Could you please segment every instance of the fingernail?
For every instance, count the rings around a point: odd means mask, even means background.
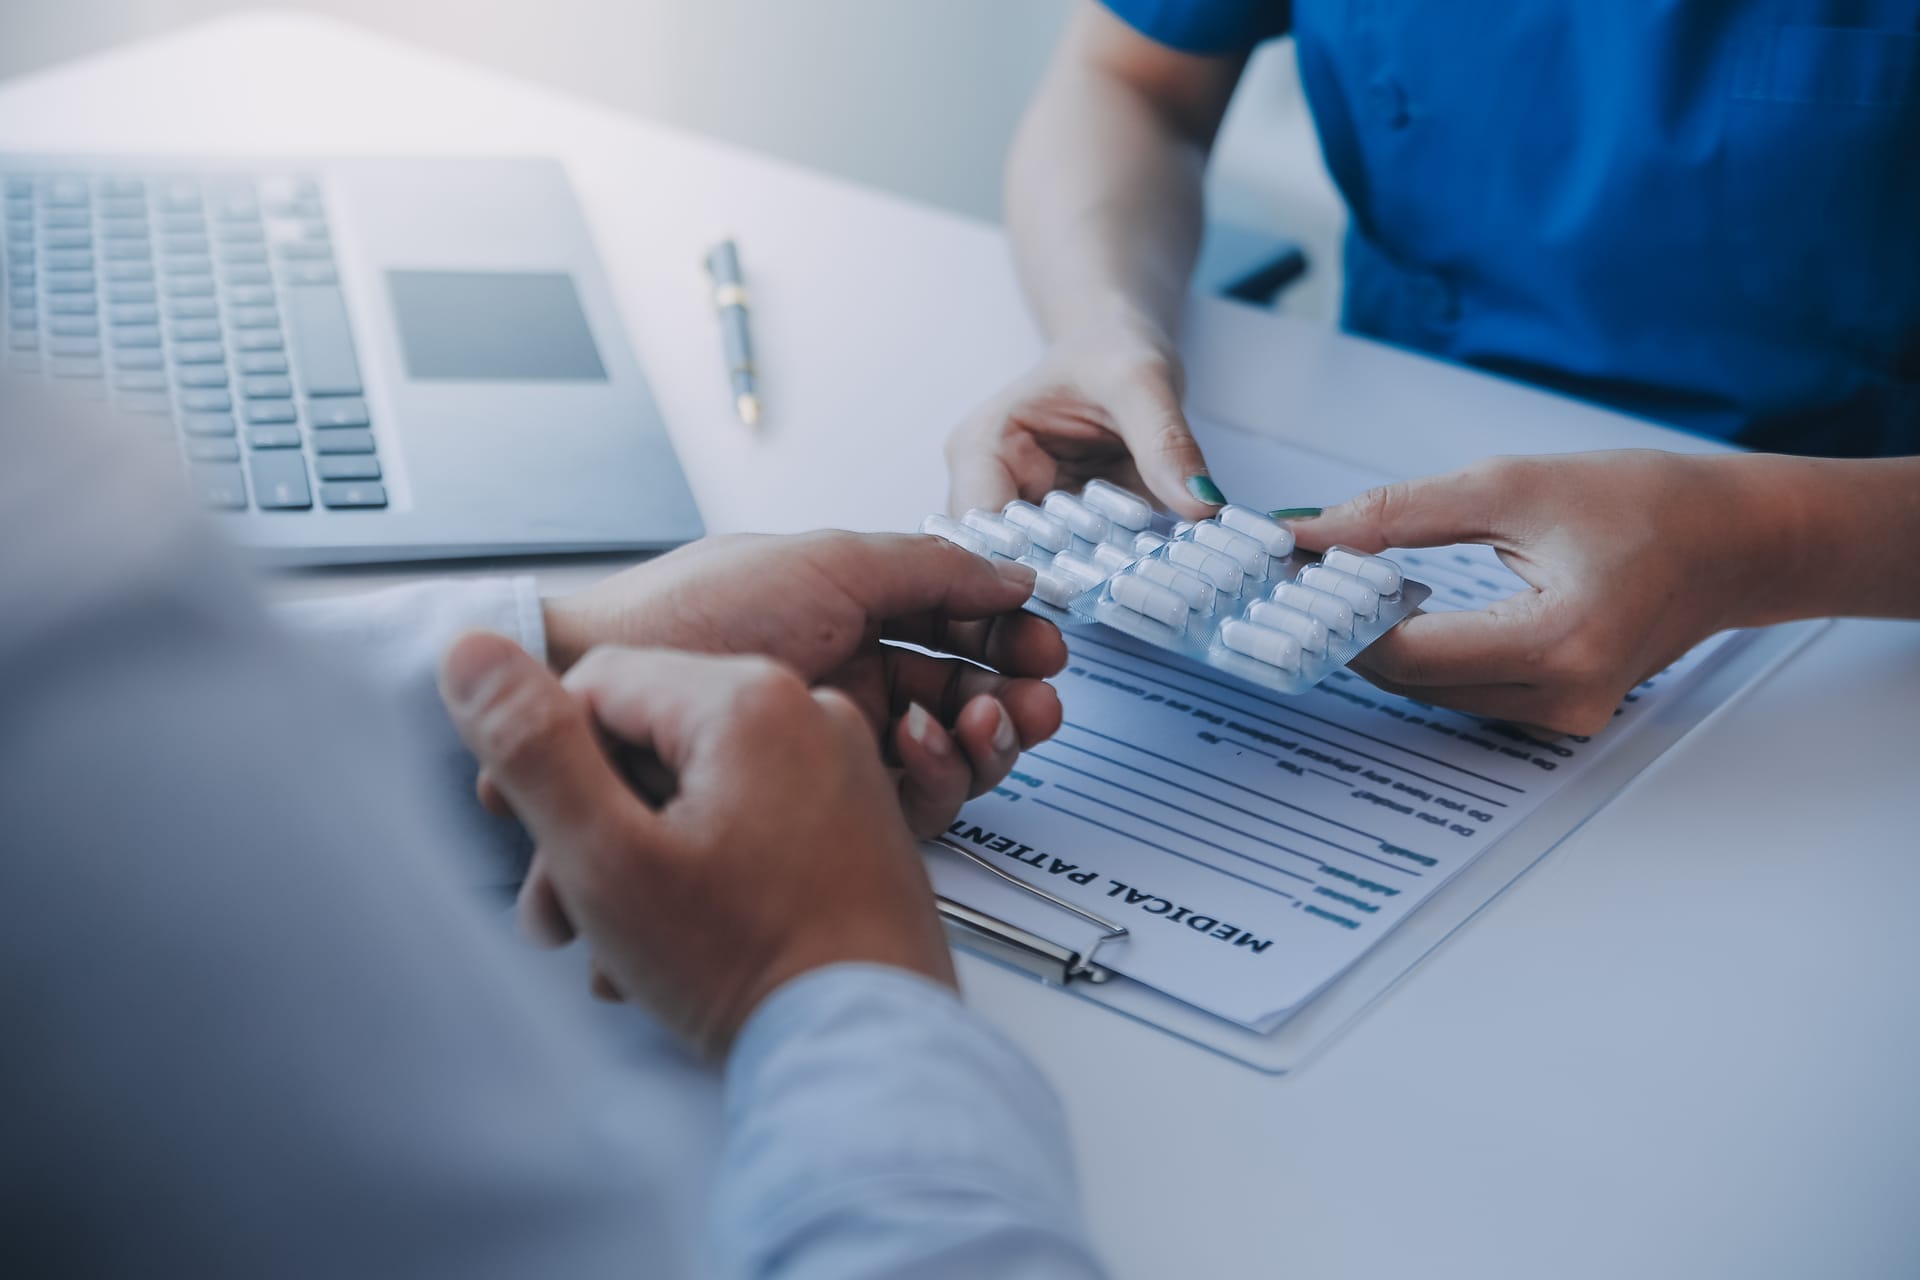
[[[1192,496],[1204,503],[1216,506],[1224,505],[1227,499],[1211,478],[1204,472],[1187,477],[1186,487]]]
[[[496,636],[469,636],[457,641],[448,654],[443,669],[443,691],[450,706],[463,707],[472,703],[511,655],[506,643]]]
[[[1009,712],[1003,704],[998,704],[999,720],[992,737],[992,745],[996,753],[1004,755],[1015,751],[1018,746],[1017,734]]]
[[[1315,518],[1323,514],[1323,507],[1295,507],[1271,510],[1267,513],[1269,518],[1277,520],[1302,519],[1308,519]]]
[[[995,571],[1005,580],[1030,592],[1033,588],[1036,580],[1036,574],[1032,567],[1012,560],[996,560],[991,562]]]
[[[921,705],[916,702],[910,704],[905,717],[905,728],[909,739],[933,756],[943,756],[947,753],[948,745],[943,736],[932,732],[935,727],[932,717]]]

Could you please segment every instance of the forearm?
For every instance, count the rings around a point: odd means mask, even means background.
[[[1143,40],[1111,29],[1117,21],[1102,13],[1077,16],[1016,138],[1007,171],[1007,220],[1023,285],[1048,337],[1117,322],[1141,326],[1169,346],[1203,231],[1202,177],[1211,141],[1240,64],[1157,51],[1150,56],[1186,63],[1186,76],[1206,83],[1198,102],[1179,103],[1171,92],[1160,96],[1115,68],[1107,43]]]
[[[1064,1123],[1058,1104],[1031,1064],[943,989],[902,972],[869,966],[838,966],[809,974],[776,992],[747,1024],[727,1068],[728,1137],[715,1225],[719,1249],[742,1275],[772,1279],[988,1276],[1058,1280],[1102,1274],[1083,1233]]]
[[[1710,460],[1730,481],[1739,513],[1725,532],[1729,552],[1742,557],[1744,570],[1730,625],[1762,625],[1802,618],[1840,616],[1920,619],[1920,458],[1854,460],[1750,455]]]

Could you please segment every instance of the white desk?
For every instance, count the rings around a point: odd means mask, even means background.
[[[1920,900],[1920,847],[1909,821],[1919,761],[1920,627],[1847,622],[1830,631],[1761,690],[1705,727],[1566,843],[1296,1079],[1272,1080],[981,963],[964,965],[970,996],[1045,1064],[1070,1108],[1096,1236],[1122,1276],[1862,1276],[1920,1271],[1920,1113],[1912,1081],[1920,1062],[1920,936],[1907,905]],[[0,88],[0,148],[553,152],[568,162],[703,511],[713,529],[906,526],[943,501],[939,442],[947,425],[1036,352],[997,231],[310,19],[233,19]],[[1283,434],[1328,431],[1346,452],[1422,472],[1490,451],[1673,441],[1611,416],[1249,312],[1205,303],[1193,320],[1196,398]],[[732,422],[698,262],[721,232],[739,235],[754,290],[770,423],[757,437]],[[1247,326],[1264,326],[1270,362],[1221,370],[1212,354]]]

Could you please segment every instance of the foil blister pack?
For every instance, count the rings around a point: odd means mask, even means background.
[[[1094,479],[1078,494],[1056,489],[1037,504],[1017,500],[998,512],[973,509],[957,520],[944,515],[928,516],[921,528],[983,557],[1013,559],[1034,568],[1037,583],[1027,608],[1064,625],[1104,625],[1282,694],[1309,690],[1415,611],[1432,592],[1386,558],[1336,546],[1317,556],[1297,549],[1292,529],[1254,509],[1230,505],[1205,522],[1179,521],[1118,486]]]

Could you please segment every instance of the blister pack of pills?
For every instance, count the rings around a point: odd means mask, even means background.
[[[960,519],[930,515],[920,528],[984,557],[1016,560],[1035,569],[1036,586],[1027,608],[1067,625],[1102,624],[1278,692],[1292,695],[1311,688],[1406,618],[1432,593],[1426,585],[1407,579],[1394,561],[1337,546],[1318,556],[1296,549],[1293,531],[1252,508],[1230,505],[1208,520],[1190,524],[1155,511],[1146,500],[1106,481],[1091,480],[1080,494],[1054,490],[1038,505],[1016,500],[1000,512],[972,509]]]

